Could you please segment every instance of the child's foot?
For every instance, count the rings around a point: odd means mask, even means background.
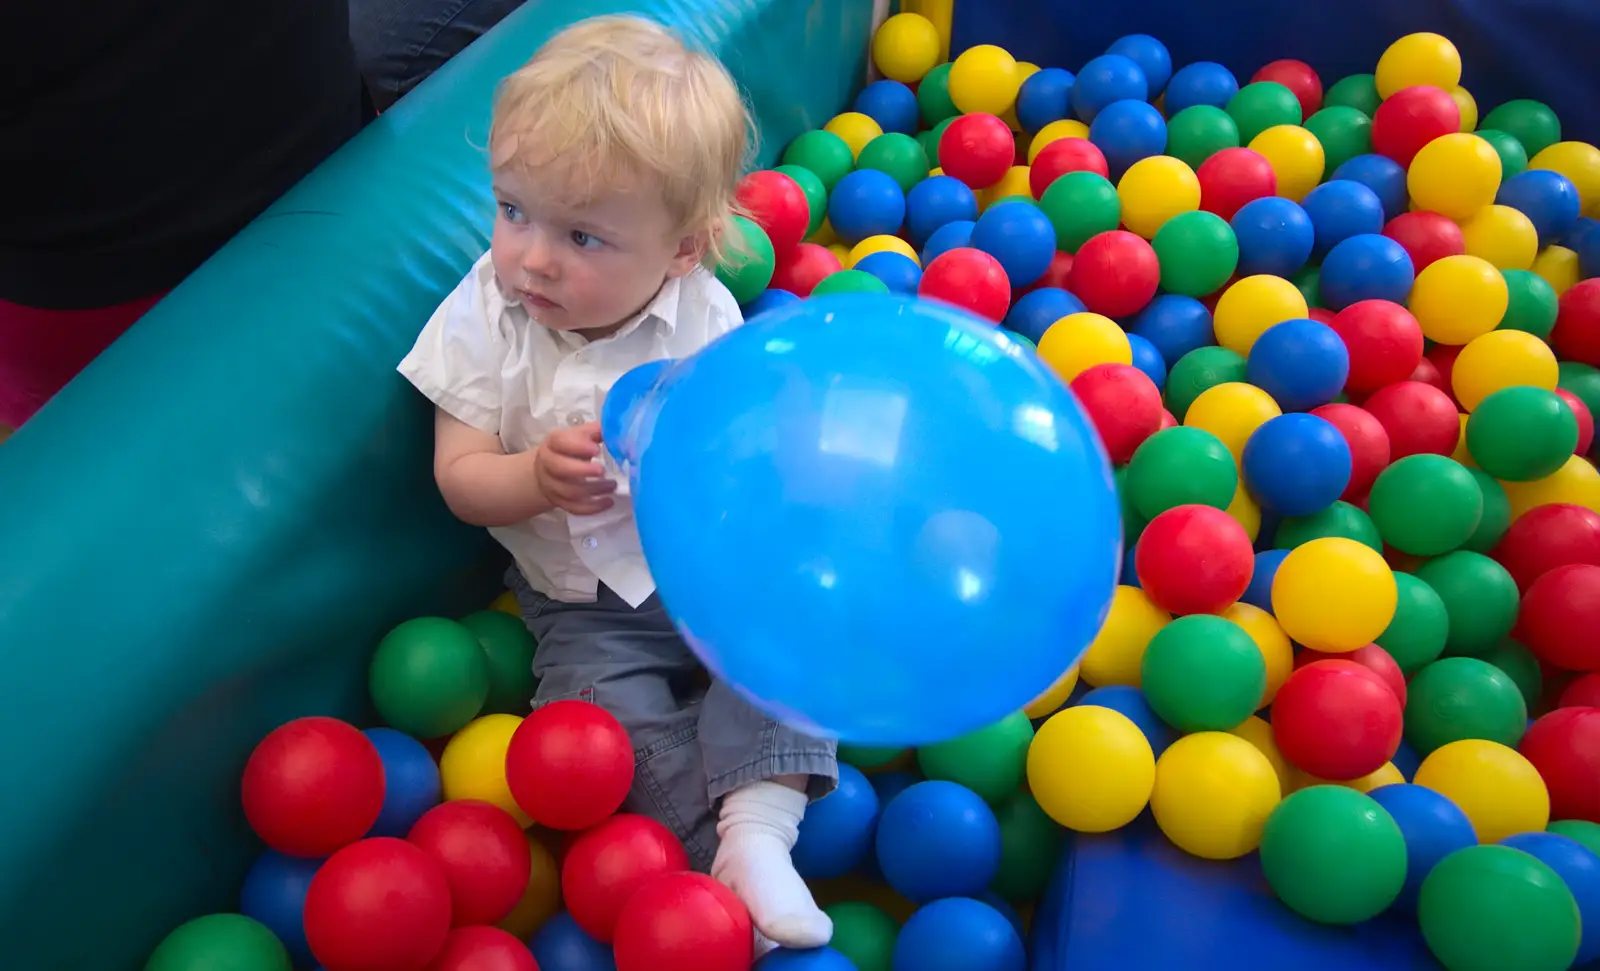
[[[799,949],[826,946],[832,935],[832,922],[816,905],[808,888],[793,867],[790,856],[807,801],[805,794],[772,782],[759,782],[725,796],[717,829],[721,840],[710,874],[730,888],[748,908],[756,930],[777,945]]]

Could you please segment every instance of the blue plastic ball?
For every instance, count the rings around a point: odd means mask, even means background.
[[[976,220],[971,239],[971,246],[994,257],[1000,264],[1014,289],[1024,288],[1039,280],[1049,268],[1056,251],[1056,239],[1053,224],[1039,207],[1031,203],[1018,201],[991,206]]]
[[[540,971],[616,971],[616,965],[610,947],[595,940],[579,927],[568,912],[562,910],[543,924],[530,943],[530,949]]]
[[[1577,225],[1581,214],[1581,202],[1575,186],[1566,176],[1552,170],[1528,169],[1502,182],[1496,196],[1496,203],[1520,210],[1536,228],[1540,248],[1549,245],[1571,232]]]
[[[876,834],[876,856],[888,885],[912,902],[923,902],[944,897],[982,894],[999,870],[1001,843],[999,825],[990,807],[972,790],[947,780],[916,783],[897,796],[882,810]]]
[[[377,727],[363,732],[377,750],[384,767],[385,785],[384,801],[378,818],[366,836],[404,838],[421,815],[440,803],[442,791],[441,777],[436,762],[423,744],[410,736],[391,728]]]
[[[1077,704],[1107,708],[1121,713],[1137,726],[1150,744],[1157,758],[1179,737],[1179,733],[1156,714],[1140,688],[1129,685],[1107,685],[1092,689],[1081,697]]]
[[[311,881],[323,861],[290,857],[269,849],[259,856],[246,874],[240,893],[239,913],[259,922],[273,932],[283,944],[296,967],[310,966],[315,963],[306,938],[303,922],[304,905]]]
[[[1385,222],[1407,211],[1409,198],[1406,168],[1392,159],[1378,154],[1363,154],[1349,159],[1340,165],[1331,176],[1329,180],[1349,180],[1364,184],[1376,194],[1383,207]]]
[[[913,295],[917,293],[922,271],[917,262],[903,253],[885,250],[870,254],[857,262],[853,268],[877,277],[894,293]]]
[[[931,234],[922,249],[921,254],[922,265],[926,266],[940,255],[951,250],[970,246],[975,225],[975,221],[961,220],[948,223],[940,227]]]
[[[1129,34],[1119,38],[1107,48],[1107,54],[1127,57],[1138,65],[1144,74],[1147,82],[1147,97],[1152,99],[1161,94],[1167,86],[1172,75],[1172,58],[1166,45],[1156,38],[1147,34]]]
[[[971,188],[953,177],[944,174],[927,178],[915,185],[906,196],[906,227],[909,240],[915,247],[923,248],[938,229],[954,222],[972,222],[977,219],[979,212],[976,196]]]
[[[1101,111],[1115,102],[1126,100],[1145,102],[1150,96],[1148,81],[1143,71],[1135,61],[1122,55],[1108,54],[1091,59],[1077,74],[1071,93],[1072,110],[1084,123],[1092,123]]]
[[[1312,254],[1315,240],[1315,229],[1310,217],[1300,205],[1286,198],[1273,196],[1253,200],[1240,207],[1230,222],[1239,246],[1238,273],[1240,277],[1263,274],[1291,277],[1306,265]]]
[[[871,169],[858,169],[844,176],[830,194],[828,202],[828,219],[840,239],[851,245],[871,236],[896,234],[906,218],[906,195],[893,177],[884,172]]]
[[[1338,243],[1324,259],[1320,269],[1318,284],[1321,301],[1327,308],[1336,312],[1362,300],[1379,299],[1405,305],[1415,280],[1414,266],[1409,254],[1401,244],[1387,236],[1374,233],[1352,236]]]
[[[1325,509],[1338,499],[1348,484],[1352,468],[1352,458],[1348,442],[1337,428],[1321,417],[1302,413],[1288,413],[1269,419],[1251,434],[1242,453],[1241,466],[1247,486],[1263,508],[1272,510],[1283,516],[1307,516]]]
[[[1079,298],[1063,289],[1055,287],[1041,287],[1022,295],[1012,306],[1003,321],[1005,327],[1037,343],[1050,325],[1071,314],[1085,312],[1086,308]]]
[[[1582,935],[1579,950],[1572,966],[1583,967],[1600,955],[1600,857],[1583,844],[1567,836],[1548,832],[1525,832],[1506,837],[1500,844],[1528,853],[1554,870],[1571,892],[1578,905]]]
[[[857,96],[852,106],[852,110],[873,118],[884,132],[896,132],[915,135],[920,119],[919,104],[916,96],[910,87],[899,81],[884,79],[868,84]]]
[[[1212,315],[1200,301],[1187,295],[1163,294],[1156,297],[1132,318],[1128,325],[1129,333],[1146,339],[1159,351],[1168,370],[1186,354],[1200,347],[1216,344]]]
[[[977,899],[993,908],[1010,922],[1021,940],[1026,940],[1027,928],[1021,916],[1013,905],[993,890],[989,890],[980,895]]]
[[[923,780],[916,772],[902,770],[875,772],[867,777],[874,788],[877,795],[880,807],[885,806],[907,788]]]
[[[1349,354],[1345,344],[1338,334],[1325,324],[1309,319],[1293,319],[1270,326],[1252,346],[1247,359],[1246,381],[1271,395],[1284,412],[1311,410],[1334,399],[1343,389],[1349,373]]]
[[[1456,850],[1477,844],[1476,832],[1466,814],[1449,798],[1431,789],[1408,783],[1384,785],[1372,790],[1368,795],[1388,812],[1400,829],[1406,845],[1407,857],[1406,879],[1395,905],[1405,909],[1413,909],[1416,905],[1422,882],[1438,862]]]
[[[1571,231],[1562,237],[1561,245],[1573,250],[1578,254],[1582,279],[1600,276],[1600,221],[1589,217],[1581,217]]]
[[[791,853],[796,871],[805,879],[828,879],[844,876],[856,868],[871,850],[879,809],[878,796],[871,783],[861,771],[850,765],[840,763],[838,784],[834,791],[811,804],[800,824],[799,837]]]
[[[1158,390],[1163,390],[1168,372],[1164,359],[1161,353],[1150,340],[1137,334],[1129,333],[1127,337],[1130,347],[1133,365],[1151,379]]]
[[[916,911],[905,923],[896,942],[891,965],[892,971],[1024,971],[1027,960],[1024,946],[1008,918],[986,903],[963,896],[934,901]]]
[[[769,952],[756,962],[751,971],[857,971],[855,964],[840,952],[826,946],[821,948],[798,950],[781,947]]]
[[[1068,118],[1071,108],[1071,96],[1076,77],[1069,71],[1059,68],[1043,68],[1029,76],[1020,87],[1015,106],[1017,120],[1025,131],[1036,132],[1051,122]]]
[[[1395,753],[1390,760],[1397,770],[1408,780],[1414,778],[1417,770],[1420,766],[1422,757],[1411,744],[1402,737],[1401,741]]]
[[[1179,69],[1172,75],[1165,92],[1165,106],[1170,116],[1196,105],[1206,105],[1225,109],[1228,103],[1239,91],[1238,81],[1228,68],[1216,62],[1202,61],[1191,63]]]
[[[1137,542],[1129,544],[1125,549],[1119,580],[1120,585],[1142,588],[1137,575],[1136,564]]]
[[[1090,141],[1100,148],[1106,159],[1112,180],[1116,181],[1132,165],[1141,159],[1161,154],[1165,149],[1167,134],[1165,119],[1153,105],[1141,100],[1118,100],[1102,108],[1090,124]]]
[[[1267,612],[1272,613],[1271,596],[1271,587],[1277,571],[1289,551],[1280,549],[1266,549],[1254,554],[1254,566],[1250,582],[1240,600]]]
[[[798,296],[788,291],[779,289],[770,288],[765,290],[741,308],[746,321],[760,314],[801,300]]]
[[[1381,233],[1385,223],[1384,207],[1376,193],[1364,183],[1346,179],[1335,179],[1316,186],[1306,196],[1300,205],[1311,219],[1314,229],[1313,257],[1319,258],[1328,253],[1335,245],[1355,235]]]
[[[1260,509],[1260,525],[1256,541],[1253,545],[1253,549],[1257,552],[1273,549],[1276,545],[1275,540],[1276,532],[1282,523],[1283,515],[1269,509]]]

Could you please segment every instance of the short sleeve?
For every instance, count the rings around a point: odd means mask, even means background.
[[[431,316],[408,355],[399,363],[398,371],[435,405],[457,419],[487,433],[499,435],[501,429],[502,389],[502,367],[510,348],[486,297],[480,266],[476,266]]]

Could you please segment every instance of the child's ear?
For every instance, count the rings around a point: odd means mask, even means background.
[[[709,248],[710,236],[709,231],[702,231],[681,238],[668,270],[669,277],[680,277],[686,275],[700,265]]]

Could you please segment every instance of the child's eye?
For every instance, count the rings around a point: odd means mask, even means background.
[[[581,248],[595,248],[602,244],[602,240],[592,235],[580,230],[573,230],[570,235],[574,244]]]
[[[522,222],[523,214],[519,207],[514,204],[501,202],[500,205],[501,215],[508,221],[514,223]]]

